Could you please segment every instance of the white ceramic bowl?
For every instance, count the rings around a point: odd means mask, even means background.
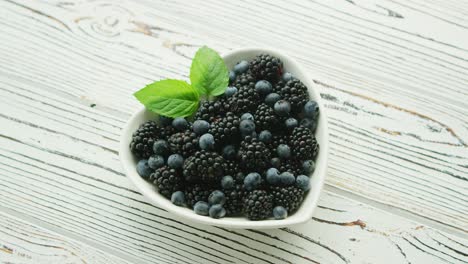
[[[296,61],[284,54],[273,50],[256,48],[245,48],[231,51],[223,56],[227,66],[230,70],[239,60],[250,60],[260,53],[268,53],[281,59],[284,64],[284,69],[300,79],[309,89],[310,98],[318,102],[320,109],[320,114],[316,133],[316,137],[320,146],[318,155],[316,161],[316,168],[311,177],[311,187],[304,200],[300,208],[293,214],[283,220],[276,220],[272,219],[259,221],[252,221],[242,217],[227,217],[220,219],[214,219],[207,216],[198,215],[188,208],[173,205],[170,201],[158,193],[156,187],[139,176],[136,171],[136,159],[129,150],[129,145],[132,137],[132,133],[143,123],[148,120],[157,118],[155,114],[149,112],[142,108],[131,117],[125,127],[121,138],[119,155],[122,163],[127,175],[144,196],[148,198],[151,203],[174,214],[174,218],[179,217],[192,221],[205,224],[233,228],[258,229],[277,228],[303,223],[311,219],[316,206],[323,186],[326,173],[328,150],[328,130],[326,114],[318,91],[306,72],[300,66]]]

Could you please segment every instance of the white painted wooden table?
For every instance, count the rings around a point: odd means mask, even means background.
[[[172,1],[2,0],[0,7],[0,263],[468,263],[468,0],[380,0],[238,1]],[[272,46],[286,51],[304,65],[317,84],[328,111],[331,136],[331,152],[327,184],[314,218],[306,224],[292,228],[259,231],[227,229],[191,224],[149,204],[136,190],[122,172],[117,153],[119,135],[126,120],[140,106],[131,94],[149,82],[162,78],[185,78],[194,52],[200,45],[207,45],[221,52],[244,46]]]

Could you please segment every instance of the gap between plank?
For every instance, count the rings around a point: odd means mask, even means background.
[[[38,220],[18,212],[4,207],[0,205],[0,212],[4,213],[10,217],[19,219],[20,220],[43,229],[51,233],[55,233],[57,235],[65,237],[78,243],[86,245],[94,248],[110,255],[121,260],[132,263],[149,263],[147,262],[133,257],[107,247],[93,241],[74,234],[70,232],[60,228],[58,228],[43,221]]]
[[[335,194],[344,198],[353,200],[355,201],[395,215],[397,217],[402,217],[411,221],[417,222],[432,228],[463,239],[467,239],[466,231],[447,225],[445,225],[434,220],[420,216],[412,212],[376,201],[370,199],[360,195],[326,184],[324,187],[324,191],[328,191],[332,194]],[[52,225],[16,211],[11,209],[6,208],[0,205],[0,211],[10,216],[21,220],[56,234],[97,249],[115,257],[131,263],[149,263],[112,249],[110,247],[102,245],[91,240],[72,233],[61,228]]]
[[[348,198],[357,202],[362,203],[383,211],[406,219],[412,221],[422,224],[429,227],[463,239],[468,239],[468,230],[463,230],[465,229],[455,227],[448,224],[444,224],[432,219],[419,215],[415,212],[413,212],[377,201],[371,199],[349,191],[327,184],[324,185],[324,190],[329,192],[343,197]]]

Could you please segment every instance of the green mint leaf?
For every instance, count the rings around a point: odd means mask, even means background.
[[[162,80],[148,85],[134,94],[134,95],[148,110],[156,113],[162,115],[174,118],[177,117],[184,117],[192,115],[198,108],[199,100],[199,95],[196,89],[184,81],[167,79],[168,80]]]
[[[217,52],[205,46],[204,46],[198,50],[192,62],[190,73],[190,78],[192,86],[198,90],[201,95],[216,96],[223,94],[228,85],[229,76],[228,70],[223,60]]]

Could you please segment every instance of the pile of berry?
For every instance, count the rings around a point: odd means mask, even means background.
[[[283,71],[283,65],[280,59],[267,54],[261,54],[251,61],[242,61],[235,65],[229,76],[230,85],[222,96],[218,97],[216,101],[207,101],[202,104],[192,119],[160,117],[159,122],[149,121],[140,126],[133,136],[130,146],[131,151],[140,159],[137,165],[137,171],[142,177],[155,184],[161,194],[169,199],[176,205],[191,207],[197,214],[210,216],[214,218],[243,215],[252,220],[260,220],[269,218],[282,219],[297,210],[309,188],[309,178],[315,167],[314,161],[319,147],[314,135],[319,111],[317,103],[310,100],[306,86],[291,74]]]

